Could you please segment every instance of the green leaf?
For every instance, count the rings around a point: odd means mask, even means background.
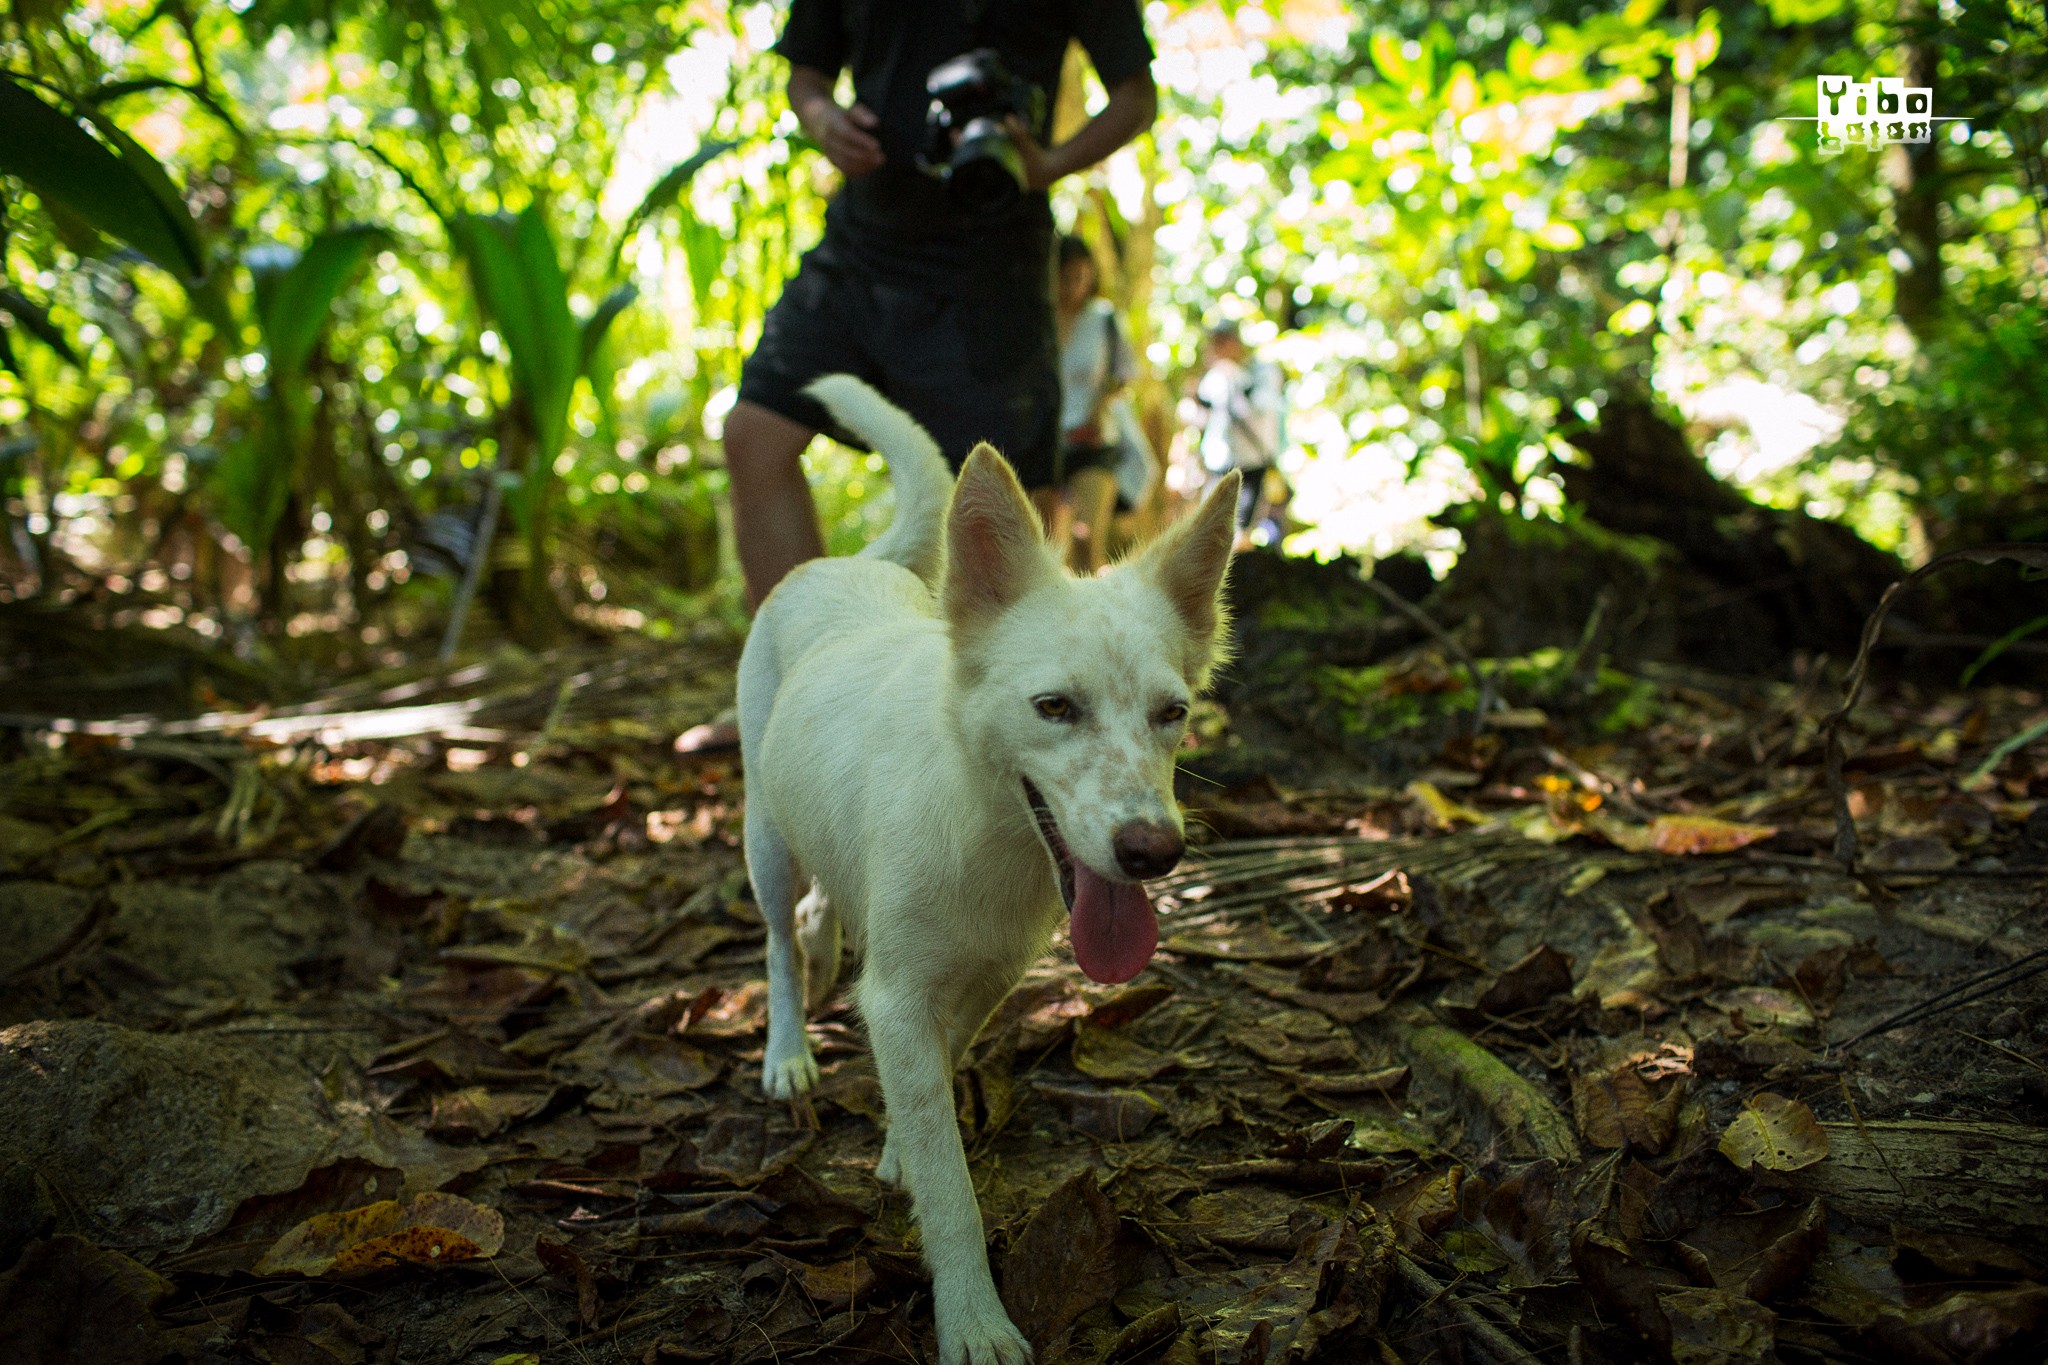
[[[73,365],[82,365],[82,361],[63,333],[50,319],[46,310],[12,289],[0,289],[0,312],[5,312],[27,331],[42,341]],[[19,373],[12,360],[10,353],[6,367]],[[5,333],[0,331],[0,341],[4,341]]]
[[[290,495],[294,462],[290,435],[284,423],[268,421],[260,433],[234,440],[215,467],[212,482],[219,496],[221,521],[260,559],[268,550]]]
[[[0,75],[0,126],[8,130],[0,140],[0,170],[20,177],[40,194],[185,281],[198,281],[206,275],[206,257],[194,223],[160,164],[145,150],[103,116],[88,110],[84,115],[114,146],[93,137],[75,120],[17,82]]]
[[[1369,49],[1372,61],[1383,77],[1398,85],[1407,85],[1413,77],[1413,67],[1402,51],[1402,40],[1394,30],[1381,29],[1374,32],[1369,41]]]
[[[302,373],[340,292],[374,249],[389,239],[382,228],[363,225],[320,234],[301,254],[288,248],[250,254],[248,262],[254,284],[258,315],[271,368],[273,385]]]
[[[638,298],[637,286],[628,284],[617,288],[601,302],[591,317],[581,325],[578,366],[578,375],[590,374],[592,361],[609,328],[618,316]]]
[[[564,444],[570,395],[580,367],[582,337],[569,307],[567,282],[537,204],[517,216],[461,214],[450,225],[468,263],[479,305],[503,337],[510,355],[514,384],[527,404],[535,425],[534,470],[544,478]]]
[[[717,278],[725,257],[726,243],[723,235],[714,227],[685,212],[681,230],[694,301],[697,308],[702,311],[711,297],[711,288]]]
[[[2048,629],[2048,615],[2042,615],[2013,628],[1990,645],[1964,670],[1958,681],[1958,686],[1967,687],[1981,671],[2013,645],[2028,636],[2044,629]]]
[[[629,216],[622,228],[612,254],[609,272],[615,275],[620,255],[626,244],[648,219],[678,202],[680,195],[700,169],[721,154],[738,146],[736,141],[716,140],[703,144],[691,155],[673,167],[656,182]]]

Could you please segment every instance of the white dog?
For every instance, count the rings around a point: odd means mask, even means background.
[[[803,1095],[818,1079],[805,1028],[806,986],[814,1003],[837,976],[841,919],[864,963],[855,1001],[867,1025],[890,1124],[876,1176],[909,1189],[933,1281],[941,1365],[1028,1362],[1032,1352],[999,1301],[987,1260],[984,1229],[955,1117],[952,1074],[984,1022],[1046,946],[1065,913],[1078,965],[1098,982],[1126,982],[1144,968],[1157,945],[1157,922],[1142,880],[1171,870],[1185,847],[1171,779],[1191,700],[1202,690],[1222,645],[1221,585],[1231,552],[1237,475],[1138,557],[1097,579],[1071,578],[1044,543],[1036,515],[1009,466],[986,444],[970,454],[955,484],[932,438],[858,379],[831,375],[808,390],[889,461],[898,501],[894,524],[858,557],[806,563],[773,591],[755,620],[738,673],[738,712],[747,781],[746,856],[768,934],[769,1023],[762,1085],[771,1098]]]

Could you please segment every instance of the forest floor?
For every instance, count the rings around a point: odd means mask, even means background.
[[[1459,726],[1402,781],[1286,785],[1243,754],[1182,792],[1206,841],[1158,888],[1163,950],[1131,986],[1091,985],[1058,943],[993,1018],[958,1081],[959,1109],[1005,1303],[1044,1361],[2039,1362],[2048,1322],[2048,974],[2048,743],[1995,751],[2042,718],[2048,699],[2009,687],[1936,694],[1877,682],[1844,726],[1846,796],[1862,840],[1857,876],[1839,866],[1820,726],[1839,690],[1665,671],[1632,680],[1629,707],[1594,727],[1511,696],[1477,734]],[[825,1076],[810,1105],[761,1097],[762,929],[742,870],[738,755],[675,752],[677,735],[728,705],[736,643],[714,634],[660,645],[641,641],[352,682],[297,708],[10,732],[0,795],[0,1359],[22,1362],[767,1362],[931,1359],[931,1307],[905,1199],[874,1181],[883,1109],[862,1035],[842,990],[811,1028]],[[1372,681],[1387,697],[1415,697],[1458,669],[1422,646]],[[1229,749],[1231,717],[1202,717],[1210,748]]]

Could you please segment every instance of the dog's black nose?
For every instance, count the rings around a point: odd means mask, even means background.
[[[1132,821],[1118,828],[1113,834],[1112,845],[1119,866],[1126,875],[1138,880],[1151,879],[1165,874],[1176,866],[1184,851],[1183,836],[1170,825],[1145,821]]]

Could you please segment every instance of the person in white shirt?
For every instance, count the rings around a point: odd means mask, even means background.
[[[1282,443],[1284,381],[1278,366],[1254,359],[1234,322],[1225,322],[1211,329],[1206,343],[1207,363],[1196,385],[1196,399],[1202,411],[1203,427],[1198,447],[1210,488],[1233,468],[1244,472],[1236,521],[1242,536],[1258,523],[1267,472],[1273,468]]]
[[[1099,272],[1086,241],[1070,234],[1059,241],[1056,319],[1061,348],[1060,377],[1062,390],[1060,459],[1063,495],[1050,523],[1055,544],[1078,572],[1094,573],[1107,564],[1111,524],[1119,499],[1117,470],[1123,451],[1111,408],[1112,399],[1135,375],[1135,361],[1112,303],[1098,296]]]

